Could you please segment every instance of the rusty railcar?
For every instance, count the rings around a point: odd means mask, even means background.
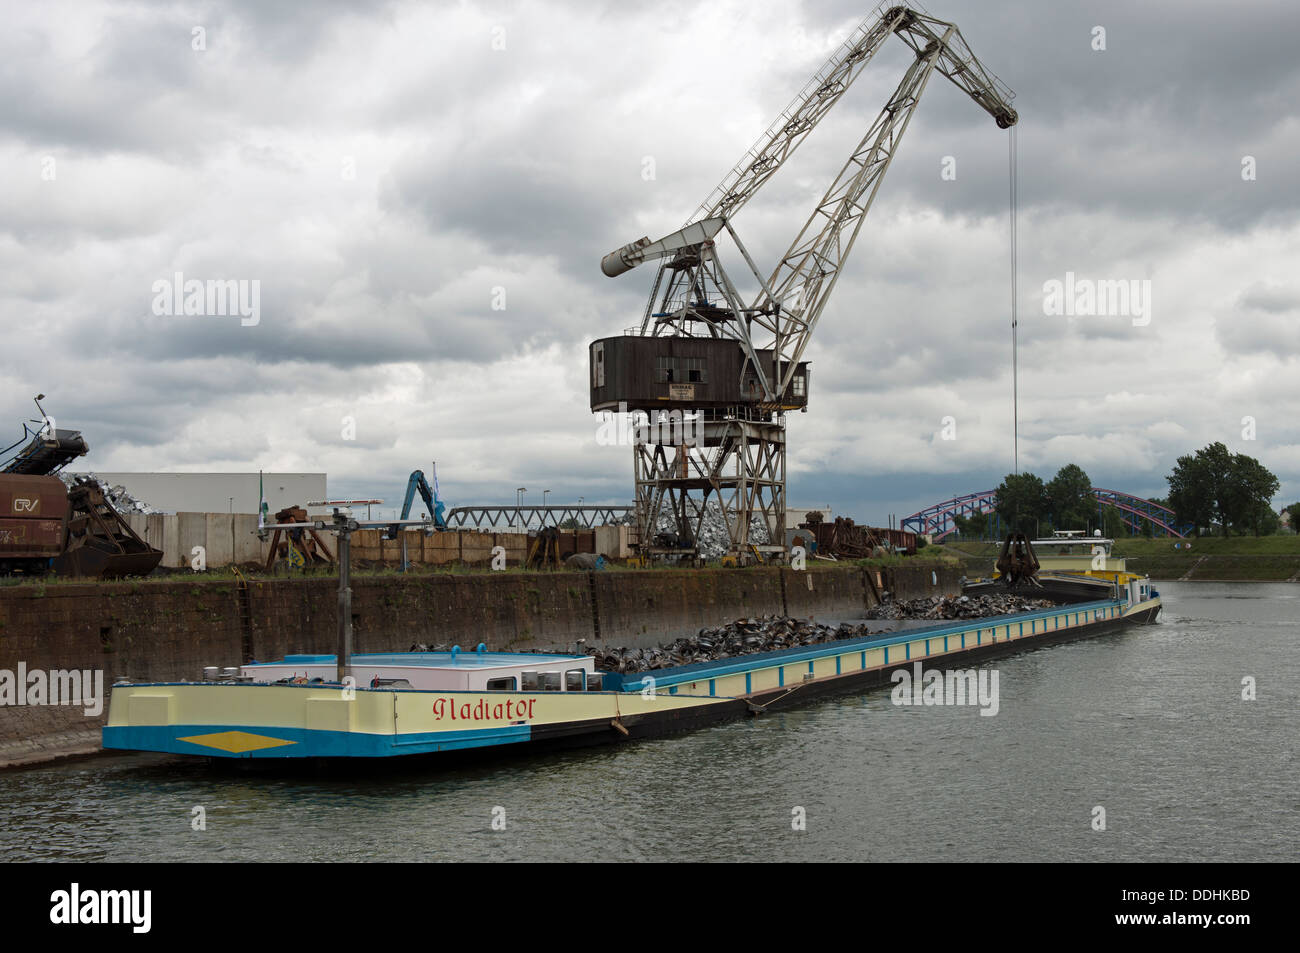
[[[68,494],[63,482],[56,476],[3,473],[0,477],[0,573],[45,571],[64,550],[69,510]]]

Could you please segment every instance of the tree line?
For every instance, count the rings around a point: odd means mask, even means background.
[[[1271,501],[1281,488],[1278,479],[1255,458],[1230,452],[1224,444],[1215,442],[1191,455],[1179,457],[1172,473],[1167,479],[1170,487],[1169,505],[1178,515],[1180,522],[1195,525],[1199,530],[1217,527],[1223,536],[1252,534],[1258,536],[1276,534],[1280,525],[1279,514],[1272,509]]]
[[[1149,500],[1173,510],[1178,527],[1195,527],[1195,534],[1213,533],[1264,536],[1279,532],[1282,522],[1270,503],[1281,487],[1277,477],[1252,456],[1231,453],[1223,444],[1215,442],[1189,455],[1179,457],[1167,478],[1169,497]],[[1101,530],[1104,536],[1154,535],[1155,527],[1148,519],[1132,513],[1123,513],[1114,505],[1102,504],[1093,496],[1091,480],[1082,468],[1072,463],[1061,468],[1047,483],[1033,473],[1008,474],[996,490],[994,512],[953,518],[961,536],[986,537],[992,535],[995,513],[1002,531],[1046,536],[1052,530]],[[1300,514],[1300,503],[1282,509],[1291,513],[1293,529]]]

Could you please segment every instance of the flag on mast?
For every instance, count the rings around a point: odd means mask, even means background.
[[[436,526],[443,526],[443,515],[445,507],[440,498],[436,468],[436,461],[431,461],[431,469],[433,480],[432,486],[434,505],[434,512],[430,514]]]
[[[259,521],[258,525],[260,530],[266,526],[266,518],[268,511],[268,505],[265,499],[262,470],[259,470],[259,504],[258,513]]]

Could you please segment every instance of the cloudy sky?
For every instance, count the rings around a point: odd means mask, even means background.
[[[600,445],[587,400],[587,342],[639,323],[654,269],[604,279],[598,260],[619,244],[675,230],[868,10],[860,0],[665,2],[55,3],[9,5],[0,44],[0,293],[6,328],[0,414],[15,437],[37,391],[60,424],[86,433],[94,470],[324,470],[333,494],[399,498],[409,472],[434,460],[450,504],[509,502],[524,485],[530,501],[631,502],[631,451]],[[1020,466],[1045,476],[1075,461],[1101,486],[1160,496],[1175,457],[1217,440],[1260,459],[1283,481],[1279,504],[1300,496],[1300,59],[1300,6],[1287,3],[1069,2],[930,0],[929,12],[957,23],[980,60],[1016,91],[1019,145]],[[807,354],[814,368],[809,412],[791,417],[789,498],[878,523],[953,495],[992,487],[1012,468],[1008,134],[942,77],[933,77]],[[909,51],[893,39],[798,153],[734,222],[765,271],[771,268],[901,76]],[[1150,317],[1044,315],[1044,283],[1076,279],[1150,282]],[[232,315],[156,314],[156,284],[176,276],[259,282],[258,323]],[[955,159],[956,179],[941,178],[945,157]]]

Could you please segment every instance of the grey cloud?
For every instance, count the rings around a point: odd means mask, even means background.
[[[1300,309],[1300,291],[1291,287],[1259,283],[1247,288],[1238,299],[1239,306],[1245,309],[1276,313],[1288,313]]]
[[[650,10],[612,3],[464,6],[250,3],[205,7],[110,5],[84,59],[61,59],[58,16],[41,12],[0,39],[0,162],[17,171],[0,226],[0,304],[8,328],[35,326],[40,333],[11,345],[19,360],[2,393],[12,419],[37,389],[60,395],[54,410],[101,448],[128,456],[172,453],[177,468],[282,455],[331,472],[332,492],[391,497],[436,445],[446,486],[461,499],[509,499],[516,484],[617,501],[630,497],[630,460],[612,447],[588,455],[592,422],[584,409],[585,340],[638,324],[653,275],[647,267],[612,282],[598,273],[599,257],[628,240],[674,230],[820,63],[810,44],[861,19],[863,6],[848,0],[783,8],[724,4],[710,19],[684,3]],[[1291,51],[1300,11],[1273,4],[1094,3],[1063,6],[932,0],[932,12],[959,23],[976,54],[1016,90],[1020,112],[1022,449],[1036,465],[1066,438],[1082,448],[1121,418],[1126,439],[1157,461],[1089,473],[1124,490],[1164,492],[1160,466],[1232,423],[1202,424],[1226,398],[1278,408],[1269,439],[1296,444],[1295,395],[1275,371],[1296,359],[1295,291],[1245,256],[1230,274],[1186,267],[1187,250],[1242,243],[1261,264],[1297,229],[1300,68]],[[814,406],[792,431],[792,452],[814,469],[792,469],[790,500],[828,502],[870,520],[998,481],[1011,463],[998,415],[1009,415],[1006,134],[938,76],[927,91],[812,345]],[[741,215],[736,226],[766,271],[781,253],[901,75],[907,50],[893,42],[790,164]],[[1069,270],[1095,278],[1159,276],[1156,320],[1141,336],[1121,319],[1048,319],[1035,312],[1041,282]],[[149,314],[150,282],[181,268],[188,277],[260,277],[263,323],[243,329],[236,318],[158,318]],[[926,444],[936,394],[962,401],[966,456],[944,457]],[[412,375],[389,422],[361,398],[393,377],[399,364]],[[338,454],[335,401],[358,405],[360,453]],[[46,152],[59,156],[61,193],[23,179]],[[1104,404],[1116,381],[1137,380],[1153,398]],[[360,180],[341,186],[338,157],[361,155]],[[189,50],[191,20],[208,27],[209,56]],[[486,23],[508,27],[509,52],[491,53]],[[544,439],[531,439],[524,410],[548,414]],[[1108,51],[1087,49],[1093,24],[1107,26]],[[958,180],[939,180],[942,156],[957,156]],[[1240,158],[1258,157],[1258,181],[1241,180]],[[506,286],[509,308],[491,310],[491,287]],[[655,157],[657,178],[640,178],[644,155]],[[1300,473],[1282,473],[1285,493],[1295,494]],[[292,437],[272,433],[299,414]],[[493,363],[532,357],[491,375]],[[1092,377],[1053,370],[1098,367]],[[493,406],[472,404],[476,384]]]

